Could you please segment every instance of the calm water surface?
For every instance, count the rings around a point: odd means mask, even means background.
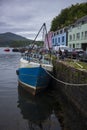
[[[52,86],[50,90],[49,87],[46,91],[34,97],[32,96],[28,93],[20,86],[18,86],[16,71],[17,70],[20,57],[20,53],[8,52],[4,52],[2,47],[2,49],[0,49],[0,130],[87,130],[87,124],[86,119],[81,116],[70,102],[68,102],[66,98],[62,96],[61,95],[59,90],[54,90],[54,88]]]
[[[0,50],[0,130],[61,130],[60,124],[53,110],[53,108],[52,103],[53,103],[52,99],[48,94],[47,92],[41,94],[41,95],[34,97],[25,92],[21,87],[18,87],[18,85],[16,71],[17,70],[20,57],[20,55],[19,53],[9,52],[4,52],[2,47]]]

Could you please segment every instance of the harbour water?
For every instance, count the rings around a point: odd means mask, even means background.
[[[78,111],[75,109],[73,105],[69,102],[65,96],[63,96],[59,90],[55,90],[54,83],[53,84],[50,88],[50,85],[47,90],[34,97],[28,93],[20,86],[18,86],[16,71],[18,67],[19,60],[21,56],[20,53],[12,52],[13,51],[8,52],[4,52],[2,47],[1,49],[0,47],[0,130],[87,130],[87,123],[85,118],[81,115],[79,115]]]

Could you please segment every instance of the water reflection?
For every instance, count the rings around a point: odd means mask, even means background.
[[[19,86],[18,89],[18,107],[19,107],[24,120],[25,118],[28,122],[29,130],[87,130],[87,117],[84,117],[78,110],[75,106],[66,96],[61,90],[61,84],[56,84],[56,83],[54,84],[58,86],[51,89],[46,90],[46,92],[44,92],[36,96],[35,97],[26,92],[23,88]]]
[[[39,95],[35,96],[35,97],[26,92],[22,87],[18,86],[18,107],[20,108],[22,116],[23,116],[23,119],[26,119],[28,122],[29,130],[37,130],[35,129],[40,130],[61,130],[59,122],[55,115],[54,110],[54,100],[53,96],[50,96],[48,92],[45,92]]]

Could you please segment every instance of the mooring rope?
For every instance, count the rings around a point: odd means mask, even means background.
[[[59,82],[65,85],[74,86],[87,86],[87,82],[86,84],[75,84],[62,81],[56,78],[51,74],[44,68],[43,68],[46,72],[48,74],[55,80],[58,82]]]

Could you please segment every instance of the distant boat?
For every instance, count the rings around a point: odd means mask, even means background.
[[[18,48],[14,48],[13,47],[12,52],[19,52],[19,49]]]
[[[5,48],[4,51],[9,52],[11,50],[9,48]]]
[[[42,54],[42,52],[37,51],[35,52],[24,52],[26,53],[22,54],[22,58],[20,59],[20,63],[19,67],[17,71],[18,77],[18,81],[21,86],[34,95],[35,95],[39,92],[47,87],[48,87],[48,85],[50,81],[51,78],[50,73],[52,73],[53,67],[50,56],[47,55],[49,54]]]

